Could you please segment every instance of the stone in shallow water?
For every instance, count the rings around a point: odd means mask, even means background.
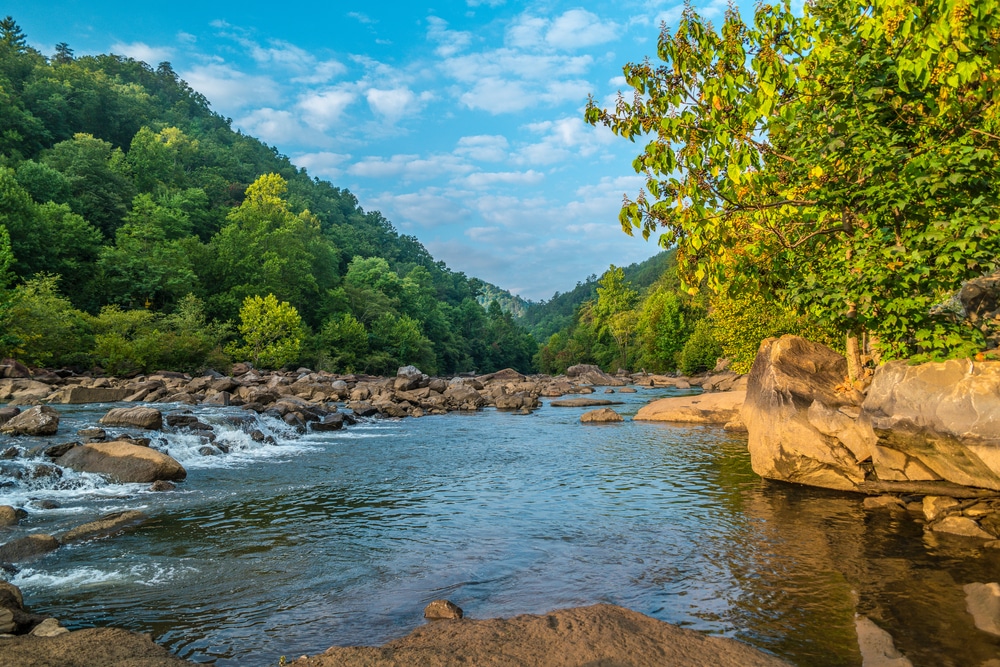
[[[882,496],[868,497],[864,499],[863,504],[864,509],[904,509],[904,505],[900,499],[894,496],[887,496]]]
[[[972,615],[977,628],[988,633],[1000,636],[1000,584],[995,583],[971,583],[962,587],[966,594],[967,611]]]
[[[425,607],[424,614],[425,618],[434,620],[445,619],[459,619],[463,618],[463,611],[455,604],[447,600],[434,600]]]
[[[947,533],[961,536],[992,540],[994,537],[985,531],[973,520],[967,517],[953,515],[945,517],[936,523],[930,526],[932,530],[936,532]]]
[[[864,616],[856,616],[856,625],[859,647],[863,660],[863,667],[912,667],[912,662],[898,651],[890,634],[876,625],[873,621]]]

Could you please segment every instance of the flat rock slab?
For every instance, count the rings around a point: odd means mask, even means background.
[[[299,667],[382,667],[405,665],[428,667],[466,667],[470,665],[572,667],[591,665],[642,667],[704,667],[788,667],[788,663],[731,639],[708,636],[672,625],[614,605],[600,604],[557,611],[543,615],[523,615],[508,619],[435,621],[381,647],[333,647],[323,654],[291,663]]]
[[[977,628],[994,635],[1000,636],[1000,584],[994,583],[971,583],[966,585],[962,588],[966,594],[967,611],[972,615]]]
[[[21,667],[109,667],[113,665],[129,667],[184,667],[194,664],[171,655],[168,650],[154,643],[149,635],[136,633],[117,628],[91,628],[50,637],[22,636],[0,639],[0,655],[5,665],[15,665]]]
[[[136,407],[134,408],[113,408],[98,421],[102,424],[112,426],[129,426],[152,430],[162,429],[163,421],[162,413],[158,409],[152,408]]]
[[[148,483],[160,480],[180,481],[186,478],[186,471],[181,464],[171,457],[148,447],[144,447],[121,441],[104,443],[95,443],[76,447],[55,461],[60,465],[71,468],[78,471],[105,474],[120,483]]]
[[[60,391],[57,399],[60,403],[67,404],[110,403],[122,401],[132,392],[126,388],[98,387],[83,387],[77,386],[66,388]]]
[[[604,399],[578,398],[564,399],[553,401],[549,404],[554,407],[592,407],[624,404],[623,402]]]
[[[724,392],[665,398],[654,401],[640,409],[633,419],[637,421],[659,421],[698,424],[716,424],[723,425],[740,417],[740,412],[746,397],[746,391]]]
[[[62,543],[106,538],[138,527],[147,521],[149,517],[143,512],[136,510],[131,510],[105,515],[96,521],[87,523],[72,529],[62,536]]]

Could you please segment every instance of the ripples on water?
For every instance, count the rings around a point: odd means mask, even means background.
[[[964,609],[962,583],[1000,580],[1000,555],[959,539],[924,538],[920,526],[908,518],[862,512],[856,497],[763,482],[750,471],[745,439],[711,428],[638,423],[581,425],[581,409],[546,408],[527,417],[494,411],[362,424],[345,431],[294,437],[278,422],[259,423],[280,441],[276,448],[254,443],[243,430],[224,427],[225,410],[195,410],[229,440],[234,453],[221,457],[198,457],[198,438],[170,436],[163,445],[189,468],[188,480],[173,493],[153,494],[140,485],[106,485],[99,478],[67,472],[57,485],[0,488],[0,504],[26,505],[33,514],[20,530],[57,532],[110,511],[139,508],[155,518],[135,533],[108,540],[65,547],[26,568],[14,578],[35,610],[57,616],[72,627],[113,624],[149,633],[184,658],[221,665],[274,665],[280,655],[314,654],[336,644],[376,644],[402,635],[422,623],[422,609],[429,600],[446,596],[476,618],[543,612],[560,607],[610,601],[694,629],[738,638],[802,665],[860,665],[853,614],[867,614],[893,634],[900,649],[918,665],[977,665],[999,653],[1000,642],[975,629]],[[94,423],[104,409],[74,408],[64,415],[63,434]],[[661,391],[618,396],[627,415]],[[59,501],[59,510],[31,510],[41,498]]]

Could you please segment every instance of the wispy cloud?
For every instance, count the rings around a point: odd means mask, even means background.
[[[123,55],[154,66],[161,62],[169,60],[173,57],[175,50],[170,47],[155,47],[140,41],[129,43],[118,42],[110,46],[111,52],[116,54]]]

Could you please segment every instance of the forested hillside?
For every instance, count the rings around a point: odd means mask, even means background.
[[[64,43],[50,59],[31,48],[11,17],[0,22],[0,304],[0,352],[40,366],[99,365],[112,372],[125,373],[164,368],[189,369],[241,360],[254,345],[281,336],[280,354],[256,354],[259,363],[302,364],[339,371],[392,372],[400,365],[413,362],[426,372],[487,371],[508,366],[528,371],[537,345],[509,314],[476,302],[481,282],[449,270],[411,236],[400,235],[378,211],[364,211],[351,193],[310,176],[272,148],[236,130],[164,62],[157,67],[114,55],[76,57]]]
[[[518,322],[526,327],[537,341],[545,341],[553,334],[570,326],[579,307],[588,300],[595,298],[599,277],[591,274],[584,282],[579,282],[574,289],[564,293],[556,292],[548,301],[528,302],[523,314],[519,317]],[[659,280],[675,263],[673,251],[664,251],[642,262],[632,264],[623,268],[625,280],[629,281],[636,289],[643,290]]]

